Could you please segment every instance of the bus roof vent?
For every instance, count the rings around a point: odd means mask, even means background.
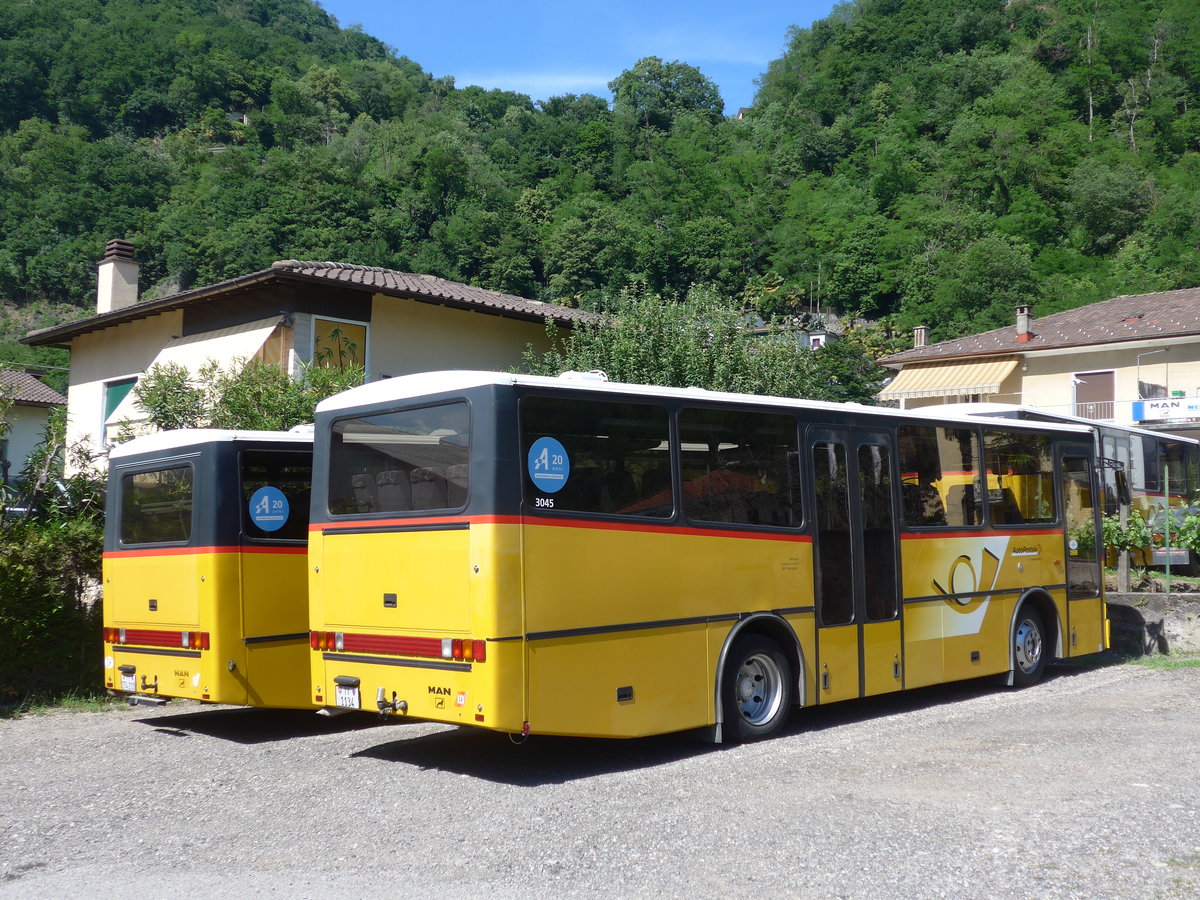
[[[558,378],[562,380],[572,381],[593,382],[606,382],[609,380],[606,373],[600,370],[593,370],[585,372],[572,370],[561,373]]]

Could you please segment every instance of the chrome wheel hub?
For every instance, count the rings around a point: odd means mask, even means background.
[[[783,688],[781,672],[772,658],[763,654],[754,654],[743,661],[738,671],[734,691],[735,702],[741,717],[751,725],[760,725],[771,720],[779,710],[783,693]]]
[[[1015,663],[1020,670],[1027,674],[1035,671],[1040,662],[1043,650],[1042,637],[1039,629],[1028,619],[1024,619],[1019,624],[1016,630],[1014,642]]]

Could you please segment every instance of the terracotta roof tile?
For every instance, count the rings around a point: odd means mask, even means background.
[[[67,404],[67,398],[45,385],[33,375],[21,370],[0,369],[0,398],[13,400],[20,404],[44,407]]]
[[[1033,320],[1030,340],[1018,343],[1015,325],[900,352],[880,359],[882,365],[900,365],[915,362],[1086,346],[1157,338],[1200,334],[1200,287],[1136,295],[1125,295],[1074,309],[1052,314]]]
[[[432,276],[400,272],[384,268],[344,263],[283,260],[275,263],[268,269],[102,314],[87,317],[75,322],[28,333],[21,342],[35,346],[67,346],[74,337],[121,323],[203,303],[217,296],[275,281],[296,280],[324,283],[334,282],[351,287],[474,311],[539,322],[551,319],[559,326],[568,328],[579,322],[594,321],[597,317],[592,313],[454,282]]]
[[[322,279],[358,284],[382,290],[408,294],[420,298],[444,300],[504,312],[525,314],[530,317],[564,319],[575,321],[591,318],[589,314],[577,310],[442,279],[435,276],[400,272],[384,268],[333,262],[320,262],[285,260],[272,263],[271,270]]]

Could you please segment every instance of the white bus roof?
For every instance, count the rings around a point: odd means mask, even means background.
[[[1062,423],[1101,427],[1159,439],[1167,439],[1187,444],[1200,445],[1200,440],[1139,427],[1097,421],[1059,413],[1049,412],[1034,407],[990,402],[965,403],[947,404],[942,407],[956,414],[963,414],[993,418],[1027,413],[1038,418]]]
[[[313,426],[298,426],[288,432],[214,429],[182,429],[158,432],[138,437],[112,447],[109,454],[110,460],[146,453],[170,450],[204,443],[250,441],[262,441],[285,442],[311,445],[313,441]]]
[[[817,410],[844,413],[849,410],[866,415],[892,419],[908,419],[978,425],[981,417],[958,412],[943,413],[945,406],[908,411],[850,403],[839,403],[793,398],[711,391],[699,388],[680,388],[611,382],[596,373],[569,373],[556,377],[477,371],[453,370],[412,374],[372,382],[335,395],[318,404],[317,413],[334,413],[435,394],[455,392],[490,385],[548,387],[563,390],[582,390],[686,400],[705,400]],[[1014,419],[1011,424],[1032,428],[1076,433],[1085,429],[1082,424],[1033,422]]]

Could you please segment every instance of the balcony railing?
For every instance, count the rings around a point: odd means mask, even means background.
[[[1080,418],[1098,421],[1111,422],[1115,416],[1115,401],[1097,401],[1095,402],[1078,402],[1074,404],[1074,415]]]

